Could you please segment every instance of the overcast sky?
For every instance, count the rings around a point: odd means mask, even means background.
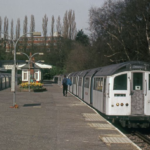
[[[77,30],[83,29],[85,33],[89,33],[88,32],[86,29],[88,28],[89,10],[92,7],[101,7],[105,0],[0,0],[0,15],[3,20],[4,20],[4,17],[7,16],[9,20],[9,26],[10,28],[10,23],[12,18],[14,21],[14,30],[16,27],[16,22],[17,18],[20,18],[21,24],[21,35],[22,33],[23,23],[25,15],[27,15],[28,19],[28,30],[29,32],[30,24],[30,16],[33,14],[35,18],[35,30],[41,32],[42,32],[42,19],[44,16],[46,14],[49,20],[48,21],[48,35],[50,34],[50,30],[51,18],[53,14],[55,18],[55,21],[60,14],[61,20],[62,23],[63,19],[63,18],[66,11],[71,9],[75,11],[76,22],[77,26]]]

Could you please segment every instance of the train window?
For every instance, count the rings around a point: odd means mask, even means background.
[[[114,79],[114,90],[127,90],[127,74],[123,74],[123,75],[116,76]]]
[[[89,88],[89,78],[85,78],[84,83],[84,87]]]
[[[81,86],[82,82],[82,78],[79,78],[79,86]]]
[[[143,73],[133,73],[133,90],[143,90]]]
[[[76,77],[74,77],[73,80],[73,84],[76,84]]]
[[[102,91],[103,87],[103,78],[95,78],[94,81],[94,90],[101,91]]]

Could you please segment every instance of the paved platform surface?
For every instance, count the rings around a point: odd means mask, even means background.
[[[122,135],[112,126],[92,109],[87,106],[87,105],[70,94],[69,93],[67,97],[63,97],[62,90],[58,85],[54,84],[46,84],[45,86],[48,91],[40,93],[26,92],[17,92],[16,97],[16,101],[19,106],[19,109],[9,108],[12,104],[13,95],[10,91],[10,89],[0,91],[0,150],[135,150],[137,149],[127,138]]]

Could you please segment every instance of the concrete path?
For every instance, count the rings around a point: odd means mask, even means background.
[[[117,131],[113,130],[97,130],[89,126],[83,115],[87,113],[96,113],[82,102],[68,93],[68,97],[64,97],[62,93],[62,89],[58,85],[52,84],[46,84],[47,92],[37,93],[21,92],[17,92],[16,99],[17,104],[19,105],[19,109],[9,108],[12,104],[13,93],[10,92],[10,89],[0,91],[0,150],[110,150],[111,148],[107,145],[99,138],[100,134],[117,134]]]

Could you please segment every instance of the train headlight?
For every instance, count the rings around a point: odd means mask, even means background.
[[[116,103],[116,106],[119,106],[119,103]]]
[[[122,106],[125,104],[121,103],[121,107]]]
[[[127,106],[130,104],[126,103],[126,107]]]

